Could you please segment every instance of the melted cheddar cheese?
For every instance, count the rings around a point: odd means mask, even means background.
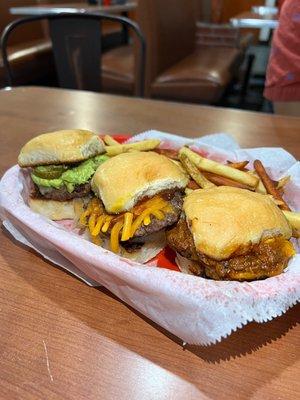
[[[94,197],[89,203],[86,210],[81,215],[79,221],[81,225],[87,228],[91,236],[93,243],[98,244],[102,244],[101,233],[107,233],[110,228],[110,247],[113,252],[118,253],[120,249],[120,241],[126,241],[133,237],[139,228],[143,225],[148,226],[151,222],[151,217],[154,217],[160,220],[164,219],[165,213],[172,212],[172,206],[160,196],[156,194],[156,196],[137,205],[133,208],[131,212],[127,212],[115,215],[107,215],[103,209],[99,200]]]

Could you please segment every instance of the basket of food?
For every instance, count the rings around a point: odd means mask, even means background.
[[[8,170],[1,180],[0,193],[0,214],[4,225],[16,239],[33,248],[48,259],[70,271],[90,285],[103,285],[121,299],[187,343],[196,344],[212,344],[251,321],[264,322],[280,315],[300,299],[300,261],[298,242],[300,224],[300,164],[283,149],[262,148],[258,149],[240,149],[230,137],[220,134],[192,140],[186,138],[155,131],[149,131],[126,140],[122,137],[100,136],[85,130],[70,130],[44,134],[32,139],[21,149],[17,165]]]

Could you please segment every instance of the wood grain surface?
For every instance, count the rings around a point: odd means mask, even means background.
[[[180,341],[118,300],[104,289],[92,289],[17,242],[2,228],[0,241],[0,399],[129,399],[212,399],[216,400],[231,399],[296,399],[300,397],[299,306],[295,306],[283,316],[264,324],[251,323],[216,345],[208,347],[187,346],[184,350]],[[135,133],[154,128],[193,137],[215,132],[227,132],[232,134],[242,146],[283,146],[297,157],[300,157],[300,119],[183,104],[168,103],[74,91],[27,87],[0,92],[0,174],[15,163],[19,149],[29,138],[39,133],[64,128],[86,128],[101,133]]]

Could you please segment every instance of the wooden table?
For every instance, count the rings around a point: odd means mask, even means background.
[[[16,15],[39,15],[47,13],[49,14],[53,14],[69,12],[90,12],[115,13],[119,13],[128,12],[134,10],[137,6],[137,2],[133,1],[129,1],[124,4],[116,5],[111,5],[107,6],[103,5],[90,5],[86,3],[88,2],[76,3],[48,4],[37,6],[10,7],[10,13]]]
[[[298,399],[300,393],[299,306],[293,307],[283,316],[264,324],[252,323],[215,346],[207,347],[188,346],[184,351],[179,340],[140,315],[102,289],[92,289],[13,240],[3,229],[0,240],[0,399],[129,399],[181,399],[248,399]],[[244,146],[283,146],[300,158],[300,119],[192,105],[145,100],[83,92],[40,88],[18,88],[0,92],[0,116],[1,136],[0,174],[15,163],[19,149],[24,142],[38,133],[65,128],[80,127],[103,133],[134,133],[153,128],[194,137],[213,132],[229,132]]]

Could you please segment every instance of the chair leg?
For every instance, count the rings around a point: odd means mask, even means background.
[[[240,91],[240,99],[239,104],[240,106],[244,103],[245,97],[246,96],[249,85],[253,64],[255,60],[255,55],[253,54],[249,54],[247,57],[247,65],[243,80],[242,85]]]

